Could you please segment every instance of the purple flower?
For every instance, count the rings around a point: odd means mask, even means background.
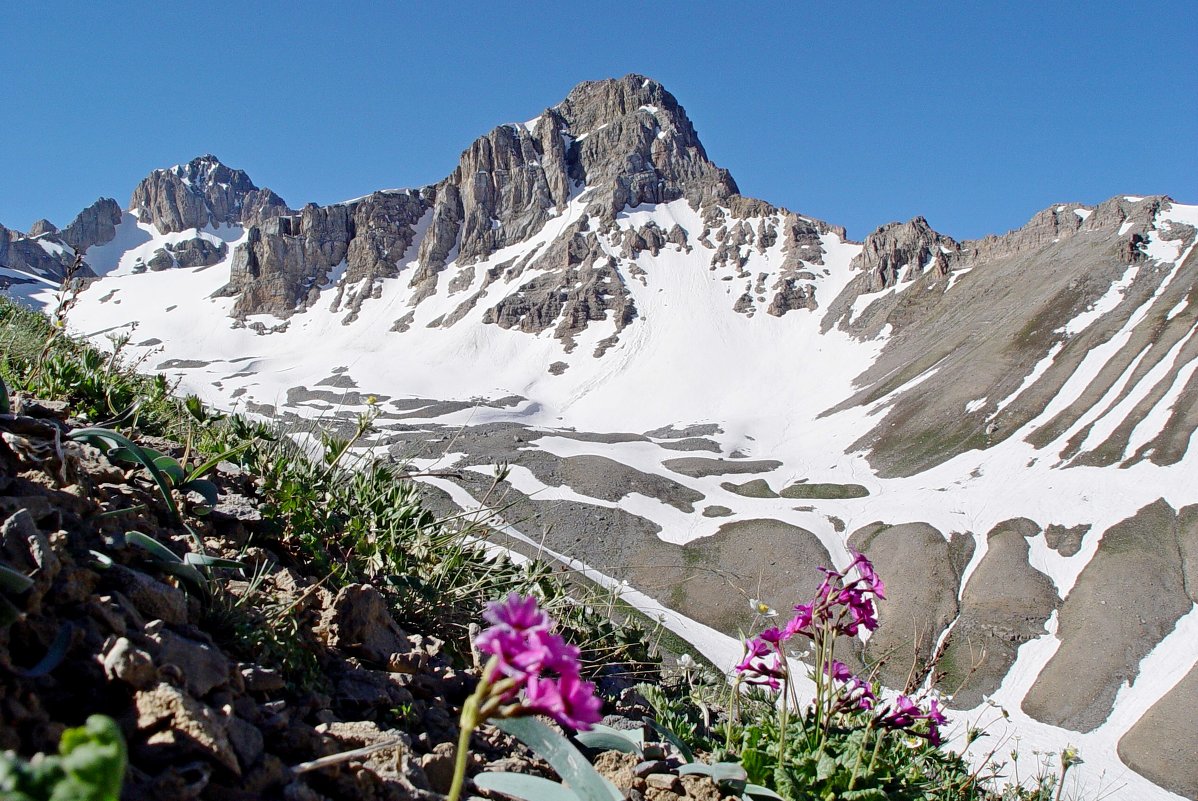
[[[877,698],[868,682],[856,676],[851,677],[851,686],[847,689],[847,693],[846,697],[853,702],[857,709],[864,710],[869,710],[874,708],[877,702]]]
[[[833,679],[840,682],[845,683],[849,682],[853,677],[852,673],[844,663],[838,660],[832,660],[832,663],[824,665],[824,672]]]
[[[883,716],[882,723],[889,728],[896,729],[906,729],[923,716],[921,711],[915,703],[905,695],[899,695],[887,714]]]
[[[879,598],[885,599],[885,584],[877,574],[870,560],[863,554],[855,550],[849,549],[854,558],[851,568],[856,568],[858,575],[868,585],[871,592]]]
[[[565,674],[556,680],[542,677],[531,677],[525,687],[526,709],[535,713],[548,715],[561,724],[582,731],[588,730],[602,719],[602,702],[594,693],[595,688],[592,683],[583,681],[575,674]]]
[[[505,600],[488,602],[483,618],[496,626],[504,626],[519,632],[542,630],[546,631],[551,627],[548,615],[538,607],[536,599],[531,596],[522,596],[512,591]]]
[[[794,607],[797,613],[786,625],[784,630],[788,639],[796,634],[801,634],[809,638],[814,638],[814,633],[812,629],[813,619],[813,604],[801,604]]]
[[[780,680],[786,676],[779,654],[772,650],[768,642],[762,636],[746,640],[747,655],[735,668],[745,683],[768,686],[775,691],[780,688]]]
[[[772,645],[776,646],[791,636],[783,629],[776,627],[772,627],[761,632],[759,638]]]
[[[946,724],[946,718],[941,707],[937,699],[932,699],[929,704],[929,711],[923,716],[930,722],[938,726]]]

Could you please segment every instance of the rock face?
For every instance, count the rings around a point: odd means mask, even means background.
[[[500,126],[471,144],[447,179],[418,191],[378,194],[351,204],[352,225],[329,224],[319,215],[334,216],[332,208],[303,212],[299,225],[262,226],[235,255],[234,274],[224,293],[239,297],[234,314],[288,314],[315,296],[322,274],[337,264],[328,253],[312,259],[312,241],[326,243],[331,254],[347,248],[348,262],[343,283],[359,285],[335,303],[349,308],[348,323],[372,292],[374,279],[395,277],[408,248],[417,243],[410,283],[414,306],[438,291],[439,275],[452,259],[462,269],[508,246],[525,242],[562,213],[574,192],[592,190],[586,212],[598,225],[574,227],[556,238],[528,269],[545,273],[490,307],[486,321],[535,333],[551,326],[566,344],[589,323],[614,315],[617,333],[635,317],[635,310],[597,237],[624,207],[686,199],[693,205],[735,201],[737,188],[727,172],[710,163],[682,106],[659,83],[635,74],[622,79],[582,83],[559,105],[526,124]],[[179,230],[205,220],[246,222],[252,184],[241,174],[218,173],[205,156],[184,167],[154,173],[135,192],[133,204],[147,209],[161,230]],[[645,248],[655,253],[667,243],[687,248],[686,231],[677,229],[626,241],[630,257]],[[777,309],[810,307],[800,286],[782,286]],[[310,244],[301,248],[282,239],[299,236]],[[414,230],[427,213],[428,217],[418,244]]]
[[[298,215],[276,216],[249,228],[247,241],[234,250],[229,282],[220,293],[237,297],[235,316],[267,312],[282,316],[294,312],[299,304],[314,301],[330,270],[345,262],[346,272],[337,297],[354,315],[379,279],[397,276],[398,264],[414,241],[415,229],[427,205],[422,195],[407,193],[378,193],[356,202],[325,207],[307,205]],[[347,285],[358,285],[347,298],[342,299]]]
[[[101,198],[78,214],[74,220],[60,232],[62,241],[79,252],[84,253],[92,246],[106,244],[115,237],[116,227],[122,221],[122,211],[118,203],[110,198]]]
[[[258,189],[243,171],[229,168],[212,155],[205,155],[169,169],[155,170],[136,187],[130,201],[130,208],[138,211],[142,221],[153,224],[161,233],[178,232],[193,228],[202,229],[211,226],[260,222],[287,212],[286,204],[269,189]]]
[[[1198,762],[1192,758],[1198,750],[1198,729],[1194,726],[1193,711],[1198,708],[1198,667],[1194,667],[1186,676],[1147,711],[1119,742],[1118,753],[1121,759],[1139,773],[1165,788],[1186,798],[1198,798]]]
[[[1196,318],[1185,299],[1198,276],[1193,227],[1158,221],[1169,199],[1117,197],[1089,210],[1063,204],[1036,215],[1027,226],[1000,237],[951,244],[917,220],[905,226],[886,228],[872,236],[853,266],[863,270],[832,303],[822,323],[824,330],[837,327],[865,340],[886,334],[886,348],[870,369],[855,379],[862,389],[837,409],[870,403],[898,390],[881,422],[853,446],[870,452],[871,463],[881,476],[912,475],[967,449],[992,447],[1035,418],[1074,376],[1083,360],[1101,345],[1115,348],[1108,364],[1080,395],[1028,437],[1039,448],[1067,432],[1108,393],[1118,391],[1119,378],[1136,363],[1137,380],[1158,367],[1162,375],[1117,428],[1097,438],[1092,425],[1079,428],[1062,456],[1072,464],[1101,465],[1149,460],[1160,465],[1177,463],[1198,423],[1194,407],[1198,386],[1181,372],[1196,347],[1186,341]],[[1171,407],[1168,421],[1149,442],[1129,450],[1132,433],[1176,382],[1184,398]],[[1118,300],[1114,308],[1073,331],[1069,324],[1104,298]],[[1150,241],[1178,254],[1176,265],[1146,258]],[[898,265],[933,265],[896,284],[889,283]],[[903,386],[934,369],[936,380]],[[1160,311],[1140,315],[1138,307],[1159,305]]]
[[[28,235],[0,226],[0,268],[7,268],[14,273],[26,275],[0,275],[0,281],[6,289],[14,283],[47,284],[58,284],[70,270],[75,260],[74,252],[61,241],[57,234],[47,232],[38,236]],[[93,273],[85,267],[74,274],[81,278],[94,277]]]
[[[923,217],[917,217],[906,223],[893,223],[883,226],[868,236],[859,255],[852,261],[851,268],[863,272],[866,279],[861,292],[874,292],[911,280],[928,271],[933,271],[942,276],[948,273],[948,255],[959,251],[959,245],[952,239],[933,231]]]

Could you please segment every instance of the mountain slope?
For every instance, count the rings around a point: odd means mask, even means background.
[[[901,653],[882,675],[896,685],[943,645],[946,692],[963,682],[958,705],[984,714],[983,695],[1006,705],[1031,747],[1080,743],[1089,764],[1108,767],[1133,799],[1162,793],[1124,765],[1182,794],[1198,794],[1198,779],[1158,749],[1198,750],[1193,732],[1180,732],[1154,750],[1144,728],[1178,706],[1198,712],[1195,578],[1194,395],[1198,208],[1160,197],[1116,197],[1095,207],[1056,204],[1007,235],[957,243],[920,219],[885,226],[857,244],[840,228],[739,195],[730,174],[711,163],[679,103],[655,81],[629,77],[583,84],[532,122],[498,127],[472,144],[444,182],[297,211],[209,156],[150,176],[136,189],[128,211],[81,250],[97,279],[78,296],[69,324],[90,337],[131,330],[130,351],[211,401],[264,414],[307,418],[357,414],[375,394],[382,413],[375,445],[421,464],[452,465],[478,480],[430,482],[445,503],[483,498],[496,460],[514,465],[502,487],[512,532],[579,560],[728,635],[744,624],[745,594],[785,609],[818,563],[846,564],[848,544],[868,551],[893,588],[881,627],[857,658]],[[27,258],[5,274],[28,282],[9,291],[48,304],[55,273]],[[9,252],[33,252],[47,232],[9,238]],[[970,673],[971,655],[985,647],[989,658]]]

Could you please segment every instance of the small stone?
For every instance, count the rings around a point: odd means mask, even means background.
[[[657,759],[652,760],[648,760],[638,763],[633,769],[634,775],[638,777],[643,778],[653,774],[667,773],[671,770],[669,765],[665,760]]]
[[[646,775],[645,782],[650,789],[654,789],[667,790],[673,792],[681,792],[682,786],[678,776],[672,774],[658,773]]]
[[[442,793],[447,793],[451,786],[454,769],[455,747],[453,743],[440,743],[433,747],[432,752],[422,755],[419,760],[419,765],[425,774],[432,790]]]
[[[150,654],[138,648],[126,637],[118,637],[102,658],[105,674],[109,679],[120,680],[139,690],[146,689],[157,682],[157,672]]]
[[[187,621],[187,597],[181,590],[156,580],[142,572],[119,565],[112,565],[107,572],[116,581],[137,610],[148,619],[159,619],[169,624],[180,625]]]
[[[254,666],[242,667],[240,672],[244,682],[245,688],[248,692],[264,693],[282,690],[285,685],[282,675],[276,670]]]
[[[182,668],[182,675],[186,688],[197,697],[203,697],[216,688],[228,684],[231,665],[223,653],[211,645],[184,637],[164,628],[159,622],[159,626],[150,625],[146,630],[147,636],[158,645],[157,660],[160,664],[173,664]]]

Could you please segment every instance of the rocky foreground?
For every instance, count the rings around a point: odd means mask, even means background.
[[[98,449],[62,439],[76,424],[58,402],[27,400],[16,404],[17,413],[0,415],[0,562],[33,578],[33,588],[11,598],[21,616],[0,633],[0,750],[54,753],[63,730],[97,713],[114,717],[125,735],[131,759],[122,798],[171,799],[440,799],[449,786],[459,706],[477,682],[478,670],[454,665],[441,640],[401,629],[379,589],[365,583],[329,590],[327,578],[280,546],[259,511],[258,480],[227,461],[211,477],[221,490],[220,503],[207,516],[189,521],[209,554],[260,567],[252,580],[227,569],[200,592],[169,576],[166,563],[127,543],[126,532],[137,530],[182,555],[195,550],[143,470],[118,468]],[[633,799],[718,799],[722,796],[708,777],[671,775],[668,761],[644,763],[613,752],[599,757],[597,765]],[[552,776],[547,766],[506,735],[485,726],[475,738],[471,774],[484,768]],[[626,681],[609,676],[603,683],[616,726],[630,727],[649,710]],[[273,648],[249,648],[254,629],[280,629]],[[180,445],[143,437],[142,445],[178,456]]]

